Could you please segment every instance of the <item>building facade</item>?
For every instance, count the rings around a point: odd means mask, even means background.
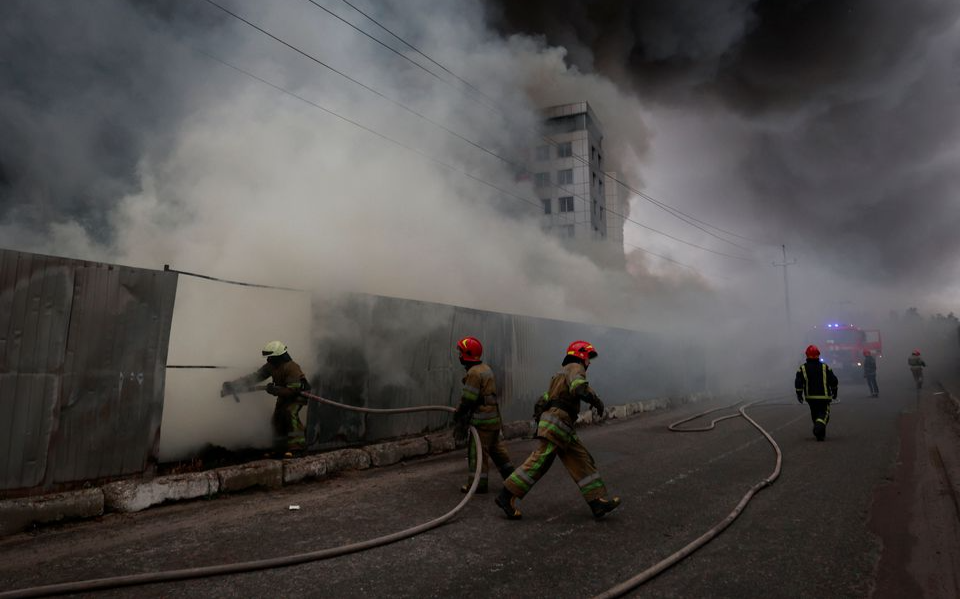
[[[542,227],[564,238],[579,240],[606,240],[608,233],[604,167],[602,126],[588,103],[584,101],[549,107],[543,110],[545,121],[545,137],[535,148],[529,170],[533,173],[533,183],[543,207]]]

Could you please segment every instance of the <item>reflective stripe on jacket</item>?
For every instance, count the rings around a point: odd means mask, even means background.
[[[838,380],[827,364],[815,359],[808,360],[800,366],[795,377],[795,389],[797,393],[803,393],[807,399],[832,399],[838,389]]]
[[[501,419],[498,406],[496,382],[492,369],[484,363],[477,363],[468,369],[463,379],[463,388],[461,396],[461,406],[465,405],[471,410],[471,417],[470,424],[480,429],[492,430],[501,428]]]

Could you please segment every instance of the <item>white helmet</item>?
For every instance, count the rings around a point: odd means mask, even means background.
[[[287,352],[287,346],[280,341],[274,341],[269,342],[265,345],[262,351],[262,355],[265,357],[277,357],[282,355]]]

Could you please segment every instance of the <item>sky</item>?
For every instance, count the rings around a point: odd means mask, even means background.
[[[798,326],[851,313],[867,319],[916,305],[923,313],[960,311],[960,211],[953,195],[958,147],[958,7],[946,1],[591,1],[517,2],[417,0],[400,3],[219,0],[171,3],[107,0],[72,3],[12,1],[0,8],[0,247],[157,268],[164,265],[226,278],[326,291],[359,291],[646,330],[721,322],[735,329],[745,320],[784,318],[783,247],[787,247],[791,316]],[[627,271],[597,264],[538,231],[536,192],[516,179],[513,161],[538,137],[539,107],[588,99],[604,127],[606,157],[633,189],[624,235]],[[636,192],[689,215],[681,221]],[[423,53],[416,52],[349,5],[355,6]],[[334,14],[380,40],[380,45],[330,14]]]

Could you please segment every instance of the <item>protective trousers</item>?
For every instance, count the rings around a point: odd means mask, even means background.
[[[872,375],[869,374],[865,376],[871,395],[878,395],[879,392],[875,373]]]
[[[558,457],[580,489],[581,494],[587,502],[606,497],[606,489],[591,455],[576,436],[572,435],[563,445],[544,438],[538,438],[539,445],[519,468],[505,480],[504,485],[513,495],[522,498],[531,490],[534,485],[549,469],[554,461]]]
[[[273,432],[273,446],[275,451],[302,451],[305,447],[305,429],[299,415],[301,408],[306,404],[305,400],[298,397],[291,399],[277,398],[271,421]]]
[[[477,491],[484,492],[488,489],[488,479],[489,463],[491,459],[504,479],[514,470],[510,464],[510,457],[500,437],[500,428],[493,430],[477,429],[481,444],[482,452],[480,456],[481,464],[481,473]],[[468,458],[469,476],[467,484],[471,484],[476,467],[477,457],[475,443],[468,441]]]
[[[829,420],[831,399],[807,398],[807,402],[809,406],[814,427],[814,434],[819,437],[825,434],[826,426]],[[818,429],[823,432],[820,434],[817,433]]]
[[[911,368],[911,372],[915,381],[917,390],[922,387],[923,379],[923,370],[919,368]]]

